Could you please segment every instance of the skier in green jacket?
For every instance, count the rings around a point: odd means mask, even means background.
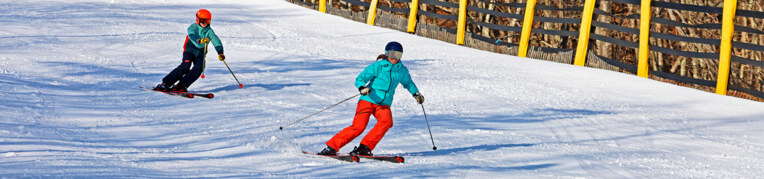
[[[182,63],[178,66],[162,79],[162,83],[153,89],[159,91],[164,91],[187,92],[187,88],[200,77],[204,69],[206,50],[206,46],[211,42],[217,51],[219,60],[221,61],[225,60],[225,56],[223,53],[223,47],[221,41],[210,26],[211,19],[211,15],[209,11],[205,9],[199,9],[196,14],[196,23],[189,26],[188,29],[188,34],[185,40]],[[193,63],[193,69],[191,67]]]

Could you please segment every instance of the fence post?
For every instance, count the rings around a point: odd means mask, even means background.
[[[465,31],[466,25],[466,18],[467,0],[460,0],[459,7],[457,34],[456,44],[459,45],[464,45],[464,42],[466,30]]]
[[[419,0],[412,0],[410,7],[410,12],[408,22],[407,32],[410,33],[415,33],[416,24],[417,22],[418,10]]]
[[[736,10],[736,4],[737,0],[724,0],[723,10],[722,25],[722,29],[720,49],[719,66],[716,91],[717,94],[726,95],[727,93],[727,88],[729,77],[730,68],[731,48],[731,44],[734,31],[734,21]]]
[[[592,21],[594,7],[596,0],[585,0],[584,10],[582,15],[582,19],[580,27],[580,31],[576,53],[575,58],[574,65],[583,66],[585,65],[586,57],[588,49],[588,44]]]
[[[649,35],[650,31],[651,11],[651,0],[641,0],[641,10],[640,27],[639,25],[640,31],[639,42],[638,63],[637,76],[648,78],[649,69],[648,67],[649,55]]]
[[[532,29],[533,18],[535,13],[535,10],[536,0],[528,0],[526,6],[523,23],[522,27],[521,38],[519,43],[519,47],[518,56],[521,57],[527,57],[528,46],[530,34]]]
[[[367,24],[374,26],[375,24],[376,12],[377,10],[378,0],[372,0],[370,6],[367,19]]]
[[[325,13],[326,13],[327,0],[320,0],[319,3],[319,11]]]

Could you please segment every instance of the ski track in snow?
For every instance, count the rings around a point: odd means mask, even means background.
[[[307,9],[280,0],[236,1],[112,1],[82,0],[63,2],[33,1],[3,1],[0,21],[6,30],[0,33],[0,91],[0,176],[6,177],[259,177],[339,177],[570,178],[764,178],[764,131],[764,104],[695,90],[615,72],[495,54],[356,22]],[[385,44],[393,40],[403,43],[406,52],[402,61],[410,70],[414,81],[426,97],[425,105],[438,151],[433,151],[421,108],[402,87],[398,89],[393,105],[394,125],[375,150],[374,154],[396,154],[406,157],[406,164],[395,164],[365,160],[355,164],[303,155],[301,151],[319,151],[331,136],[351,123],[357,99],[349,101],[280,131],[280,127],[358,93],[353,84],[357,74],[380,54]],[[244,86],[241,90],[226,68],[211,52],[205,72],[206,77],[193,84],[191,90],[216,93],[214,99],[187,99],[139,90],[138,86],[153,86],[179,62],[186,28],[194,22],[193,15],[200,8],[209,9],[213,15],[212,26],[223,41],[228,63]],[[345,154],[361,141],[360,137],[339,151]],[[367,130],[377,122],[372,118]]]

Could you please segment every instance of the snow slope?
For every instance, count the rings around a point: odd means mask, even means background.
[[[764,178],[764,104],[672,85],[621,73],[490,53],[355,22],[300,7],[280,0],[236,1],[111,1],[77,0],[70,1],[0,0],[0,55],[0,177],[317,177],[433,177],[654,178]],[[319,151],[333,134],[350,124],[355,108],[355,99],[280,131],[277,128],[358,93],[353,84],[356,75],[378,55],[388,41],[401,41],[406,52],[402,61],[410,70],[414,80],[426,97],[425,106],[438,150],[433,152],[421,107],[406,93],[398,93],[392,106],[395,124],[375,150],[374,154],[397,154],[408,158],[404,165],[365,160],[356,164],[302,155],[300,150]],[[193,15],[198,8],[208,8],[213,14],[212,26],[223,41],[228,63],[244,86],[241,90],[226,67],[211,55],[205,72],[207,77],[196,82],[190,89],[216,93],[216,99],[187,99],[138,90],[138,86],[152,86],[179,63],[186,26],[194,22]],[[359,138],[340,151],[347,152],[360,142]]]

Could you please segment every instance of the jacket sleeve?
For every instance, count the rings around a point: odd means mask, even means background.
[[[213,45],[217,51],[218,54],[223,54],[223,48],[222,43],[218,37],[212,29],[211,30],[210,28],[208,33],[210,37],[210,40]]]
[[[359,87],[363,86],[375,77],[378,72],[378,63],[373,63],[365,68],[357,77],[355,83],[356,88],[361,88]]]
[[[412,95],[420,91],[412,80],[409,72],[408,69],[406,69],[404,74],[403,75],[403,79],[401,79],[401,83],[405,89],[406,88]]]
[[[187,30],[188,32],[188,37],[192,44],[198,48],[202,48],[204,47],[201,43],[200,45],[200,40],[201,38],[199,33],[198,35],[198,28],[195,27],[195,24],[190,25]]]

